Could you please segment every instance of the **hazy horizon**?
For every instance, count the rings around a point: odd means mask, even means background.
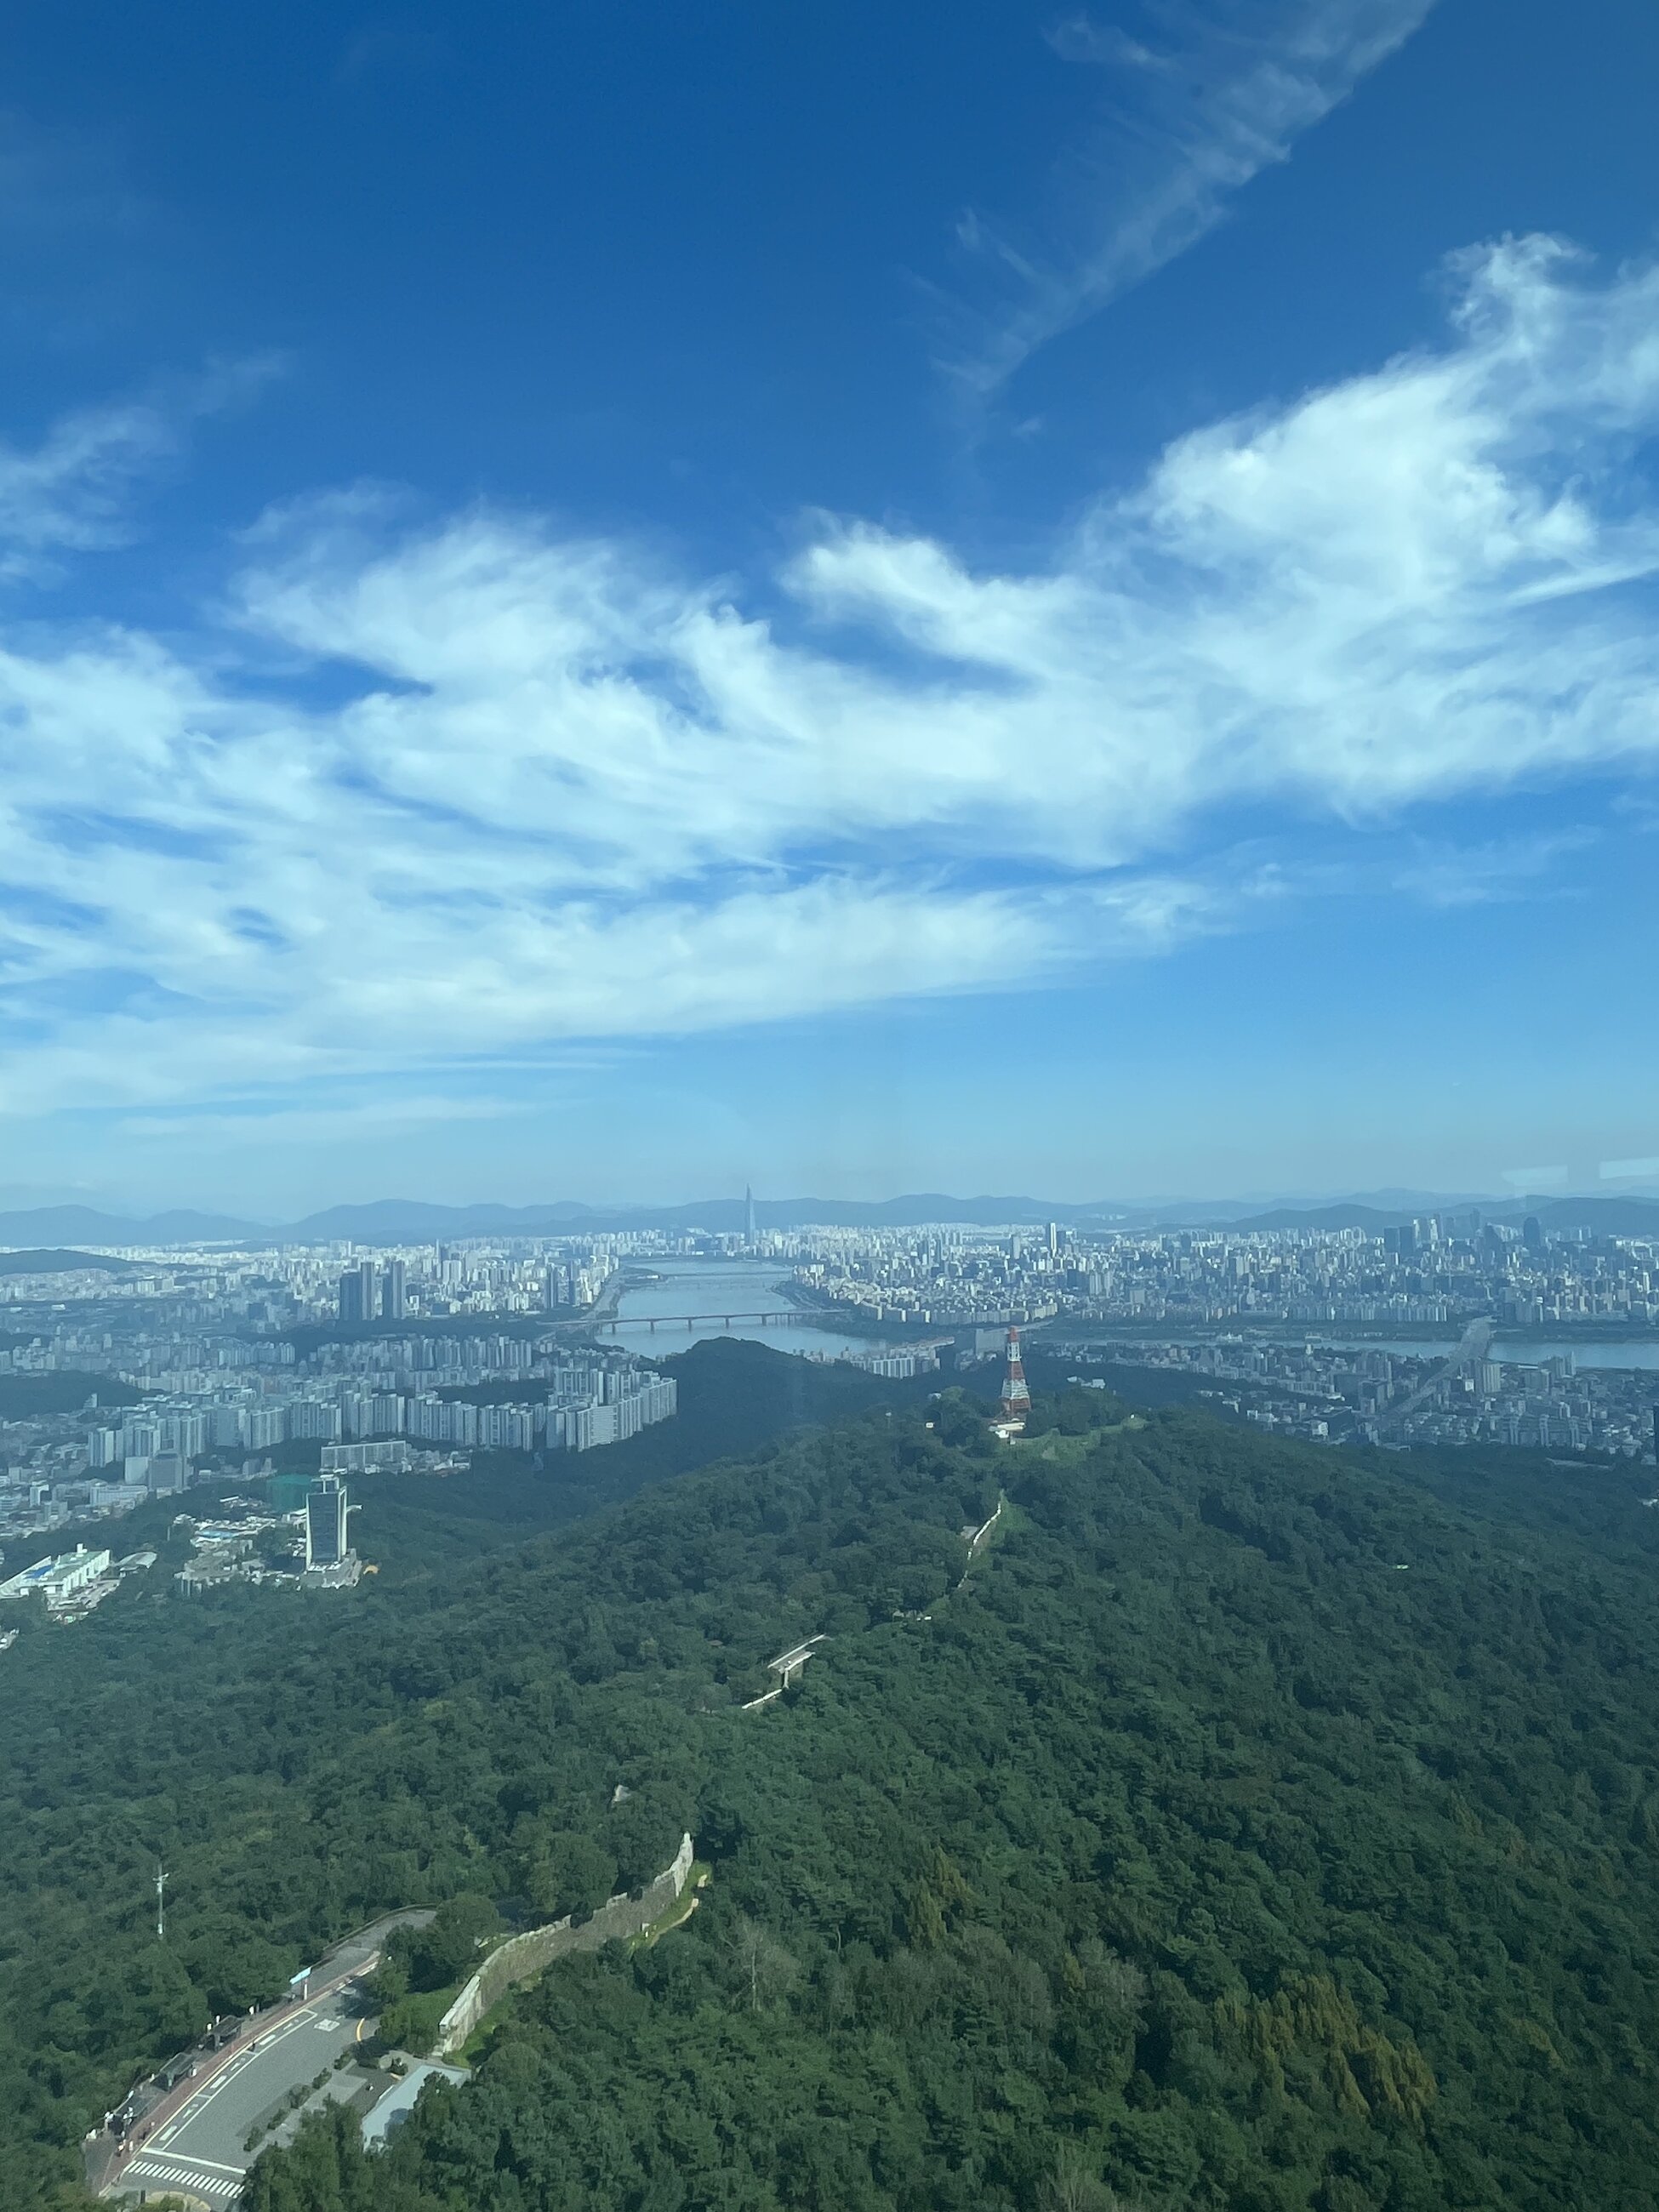
[[[1343,1205],[1365,1206],[1379,1211],[1438,1210],[1472,1206],[1513,1210],[1532,1201],[1628,1199],[1659,1203],[1659,1183],[1599,1184],[1580,1189],[1571,1186],[1512,1192],[1440,1190],[1418,1186],[1376,1186],[1319,1191],[1285,1189],[1134,1194],[1107,1189],[1074,1194],[1036,1188],[952,1191],[931,1184],[908,1190],[754,1192],[757,1208],[799,1207],[819,1202],[829,1207],[878,1208],[925,1199],[952,1199],[977,1208],[1003,1200],[1033,1206],[1050,1205],[1067,1210],[1120,1206],[1129,1212],[1249,1209],[1263,1212],[1283,1209],[1313,1211]],[[665,1197],[574,1196],[567,1191],[521,1196],[429,1197],[404,1192],[337,1196],[285,1216],[234,1205],[202,1204],[187,1199],[149,1207],[67,1188],[43,1194],[0,1186],[0,1218],[82,1209],[137,1224],[173,1214],[197,1214],[276,1229],[333,1212],[404,1206],[460,1212],[495,1209],[517,1213],[571,1206],[595,1214],[657,1214],[723,1206],[741,1208],[745,1192],[708,1190]]]

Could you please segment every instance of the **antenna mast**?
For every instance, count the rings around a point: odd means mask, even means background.
[[[165,1914],[164,1889],[168,1877],[163,1867],[158,1860],[155,1881],[157,1908],[156,1935],[158,1942],[165,1940]]]
[[[1023,1421],[1030,1413],[1030,1395],[1024,1370],[1018,1328],[1011,1325],[1006,1335],[1006,1373],[1000,1404],[1000,1410],[1003,1419]]]

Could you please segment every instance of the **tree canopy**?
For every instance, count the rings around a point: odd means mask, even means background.
[[[447,1907],[401,1962],[411,1990],[459,1969],[496,1916],[532,1921],[650,1879],[689,1826],[714,1878],[691,1919],[653,1946],[562,1960],[497,2014],[473,2081],[430,2088],[385,2152],[365,2152],[349,2116],[321,2119],[253,2169],[252,2212],[674,2212],[696,2207],[1041,2208],[1140,2202],[1162,2212],[1593,2212],[1646,2200],[1659,2143],[1650,2094],[1659,2044],[1659,1632],[1651,1600],[1659,1533],[1626,1476],[1552,1473],[1542,1462],[1335,1454],[1271,1440],[1177,1409],[1132,1428],[1042,1397],[1032,1435],[989,1453],[963,1420],[883,1408],[641,1495],[572,1531],[509,1547],[295,1636],[239,1595],[198,1609],[155,1605],[24,1639],[16,1730],[5,1745],[0,2200],[45,2205],[93,2108],[139,2055],[177,2046],[216,2006],[267,1993],[323,1941],[392,1905]],[[144,1932],[140,1875],[162,1845],[175,1872],[169,1945]],[[786,1698],[745,1714],[775,1653],[826,1638]],[[961,1531],[983,1523],[1003,1492],[1008,1506],[970,1565]]]

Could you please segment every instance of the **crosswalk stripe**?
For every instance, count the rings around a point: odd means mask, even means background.
[[[126,2181],[140,2180],[145,2184],[156,2183],[188,2191],[190,2194],[231,2199],[240,2192],[240,2183],[217,2175],[205,2176],[185,2170],[170,2161],[141,2159],[134,2161],[125,2178]]]

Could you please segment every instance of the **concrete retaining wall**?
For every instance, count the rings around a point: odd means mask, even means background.
[[[637,1935],[663,1914],[682,1895],[694,1861],[693,1842],[687,1832],[672,1862],[636,1899],[626,1893],[612,1898],[579,1926],[568,1917],[510,1939],[492,1953],[463,1989],[441,2021],[434,2051],[442,2058],[458,2049],[510,1988],[533,1978],[562,1954],[599,1949],[608,1941]]]

